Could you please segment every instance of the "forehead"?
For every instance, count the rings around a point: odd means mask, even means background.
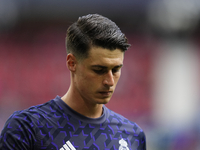
[[[90,63],[92,65],[101,65],[105,66],[110,65],[119,65],[123,64],[124,54],[124,52],[119,49],[112,50],[112,51],[108,49],[100,47],[93,47],[89,50],[89,54],[87,58],[86,57],[86,62]]]

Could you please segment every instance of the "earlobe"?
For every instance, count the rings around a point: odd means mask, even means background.
[[[66,60],[66,64],[69,70],[73,72],[76,70],[76,59],[74,55],[70,53],[69,55],[68,53]]]

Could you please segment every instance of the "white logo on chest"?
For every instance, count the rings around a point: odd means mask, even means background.
[[[120,143],[119,150],[128,150],[130,149],[126,146],[128,146],[127,142],[123,139],[119,140],[119,145]]]
[[[72,145],[70,141],[67,141],[66,144],[64,144],[62,148],[58,149],[61,150],[76,150],[74,146]]]

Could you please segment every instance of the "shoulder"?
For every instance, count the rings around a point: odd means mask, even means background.
[[[32,106],[27,109],[22,110],[14,112],[9,118],[8,120],[10,120],[14,119],[18,120],[20,119],[29,121],[26,119],[33,118],[39,118],[39,116],[44,116],[48,114],[49,112],[53,111],[53,108],[51,107],[55,107],[55,103],[54,100],[51,100],[43,104]]]
[[[114,121],[115,120],[121,122],[123,122],[125,124],[129,123],[130,124],[134,126],[134,125],[138,125],[136,123],[132,121],[120,114],[113,111],[106,107],[103,108],[106,110],[108,120],[110,121]]]
[[[50,100],[50,101],[40,105],[33,106],[27,109],[19,111],[14,112],[8,119],[5,124],[0,136],[0,150],[3,145],[1,144],[3,144],[8,147],[13,145],[11,144],[14,143],[19,143],[17,147],[14,148],[18,149],[21,149],[21,147],[25,147],[29,150],[29,146],[34,144],[37,140],[38,133],[40,132],[41,128],[45,126],[49,121],[51,117],[49,115],[55,116],[51,113],[59,106],[56,106],[54,100]]]
[[[43,104],[30,107],[30,108],[23,110],[14,112],[8,119],[5,124],[2,131],[1,130],[0,141],[0,150],[3,146],[7,148],[13,146],[13,143],[18,143],[17,147],[15,144],[15,150],[22,149],[31,149],[31,147],[35,147],[39,149],[44,144],[43,142],[41,146],[41,139],[44,139],[46,145],[49,141],[52,141],[47,139],[51,139],[46,133],[52,132],[59,126],[61,121],[65,119],[66,118],[62,117],[64,111],[62,108],[62,104],[58,103],[58,101],[62,101],[57,96],[56,98],[49,101]]]
[[[108,115],[107,120],[112,124],[116,124],[118,127],[120,129],[127,132],[131,132],[135,134],[135,135],[139,135],[144,138],[145,138],[145,135],[143,129],[136,123],[135,122],[128,119],[120,114],[113,111],[107,108],[104,109],[107,109],[107,117]]]
[[[17,129],[24,130],[28,129],[33,130],[34,126],[37,124],[39,124],[40,120],[45,120],[45,118],[49,118],[49,115],[51,115],[51,112],[54,111],[55,104],[54,100],[51,100],[43,104],[30,107],[30,108],[23,110],[14,112],[8,119],[5,124],[3,130],[9,130],[9,131]]]
[[[117,138],[119,138],[128,139],[133,147],[135,147],[139,150],[145,150],[146,148],[146,139],[145,134],[142,128],[136,123],[128,119],[120,114],[113,111],[105,107],[104,110],[106,111],[107,119],[108,123],[109,123],[111,128],[114,129],[115,129],[116,133],[114,137]]]

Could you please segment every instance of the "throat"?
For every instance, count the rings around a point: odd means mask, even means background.
[[[80,109],[74,110],[81,114],[89,118],[98,118],[102,116],[103,112],[103,105],[101,104],[97,104],[100,106],[92,107],[87,107],[89,106],[78,108]]]
[[[72,109],[80,114],[89,118],[98,118],[102,116],[103,112],[103,104],[89,104],[84,101],[76,101],[76,99],[73,99],[69,97],[69,92],[68,94],[66,93],[61,99]]]

